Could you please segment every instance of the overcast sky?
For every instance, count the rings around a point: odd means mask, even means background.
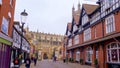
[[[32,31],[36,31],[38,30],[40,32],[50,33],[55,34],[53,33],[57,34],[61,34],[64,35],[66,30],[67,23],[72,21],[72,8],[74,3],[75,9],[77,9],[77,6],[78,2],[83,3],[88,3],[88,1],[89,1],[90,4],[91,2],[92,1],[96,1],[94,0],[90,0],[84,2],[81,2],[81,0],[16,0],[15,15],[15,21],[20,21],[20,14],[25,8],[27,13],[28,13],[28,16],[25,26],[29,25],[27,26],[29,26],[29,30]]]

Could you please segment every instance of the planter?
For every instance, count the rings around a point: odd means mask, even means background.
[[[69,62],[73,63],[75,61],[73,60],[75,59],[71,58],[70,57]]]
[[[98,63],[96,66],[95,64],[95,68],[99,68],[99,67]]]
[[[97,59],[94,60],[95,68],[99,68],[98,61]]]

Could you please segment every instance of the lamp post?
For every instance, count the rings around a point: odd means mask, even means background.
[[[25,11],[24,9],[23,13],[22,11],[20,15],[21,15],[21,44],[20,49],[19,58],[21,59],[20,62],[21,64],[22,58],[22,49],[23,43],[22,45],[23,39],[23,33],[24,25],[26,21],[26,19],[28,15]]]

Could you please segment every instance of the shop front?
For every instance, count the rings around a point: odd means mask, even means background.
[[[118,42],[111,42],[113,43],[109,43],[106,47],[107,56],[107,60],[108,68],[120,68],[120,43]]]
[[[11,46],[11,42],[7,40],[0,37],[0,68],[9,68],[10,64],[10,60]]]

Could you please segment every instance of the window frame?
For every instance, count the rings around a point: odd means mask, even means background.
[[[119,63],[120,61],[120,43],[116,42],[113,42],[109,44],[106,46],[106,51],[107,55],[106,53],[107,57],[107,62],[110,63]],[[115,55],[111,52],[114,50],[118,51],[117,52],[117,54]],[[112,45],[115,44],[116,44],[116,47]],[[115,56],[116,58],[118,60],[115,60]],[[113,57],[113,55],[114,55],[114,56]],[[113,60],[113,58],[114,58],[114,59]]]
[[[92,63],[92,53],[93,51],[91,47],[87,47],[86,50],[86,62],[91,63]],[[88,55],[89,53],[89,57]],[[89,59],[91,60],[88,60]]]
[[[84,42],[91,40],[91,28],[89,28],[85,30],[84,33]]]
[[[115,31],[115,20],[114,15],[111,15],[105,19],[106,21],[105,20],[106,24],[106,34],[110,33]]]
[[[79,36],[80,35],[76,35],[74,38],[74,44],[79,44],[79,39],[80,41]]]

